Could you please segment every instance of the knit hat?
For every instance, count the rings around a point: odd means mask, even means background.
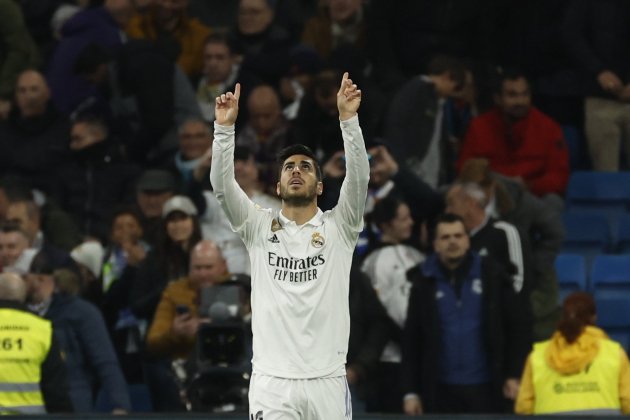
[[[70,254],[74,261],[85,266],[97,279],[100,275],[105,252],[103,247],[98,241],[88,241],[79,245],[72,250]]]

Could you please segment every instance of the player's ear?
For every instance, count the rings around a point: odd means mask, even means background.
[[[318,196],[322,194],[323,192],[323,182],[319,181],[317,183],[317,194]]]
[[[276,187],[276,193],[279,198],[280,196],[280,183],[278,180]]]

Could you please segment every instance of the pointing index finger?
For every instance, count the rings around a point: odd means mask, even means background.
[[[234,96],[237,101],[239,100],[240,96],[240,90],[241,88],[240,83],[237,83],[235,86]]]
[[[348,80],[349,74],[348,72],[344,72],[340,87],[339,92],[338,90],[338,95],[342,95],[343,94],[346,87],[346,81]]]

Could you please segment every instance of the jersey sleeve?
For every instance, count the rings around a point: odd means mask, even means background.
[[[253,234],[256,230],[255,226],[262,221],[263,214],[267,214],[271,211],[255,205],[237,183],[234,176],[234,143],[235,131],[234,126],[222,126],[215,123],[215,127],[210,175],[211,182],[215,195],[227,217],[232,229],[240,235],[246,245],[251,243]]]
[[[339,200],[337,205],[331,212],[347,245],[351,247],[355,247],[357,238],[363,227],[363,218],[369,178],[369,163],[362,133],[357,115],[347,120],[340,121],[346,158],[346,175],[341,187]]]

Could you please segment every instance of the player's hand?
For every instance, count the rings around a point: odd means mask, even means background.
[[[404,400],[403,406],[403,410],[405,414],[411,416],[415,416],[423,414],[423,409],[422,404],[420,399],[416,397],[411,397],[413,398],[408,398]]]
[[[345,72],[343,76],[339,90],[337,94],[337,105],[339,113],[339,117],[342,122],[355,116],[360,105],[361,99],[361,92],[349,77],[348,72]]]
[[[238,114],[238,104],[240,96],[240,83],[237,82],[234,93],[228,92],[217,97],[215,103],[215,119],[218,124],[224,126],[231,126],[235,124]]]

